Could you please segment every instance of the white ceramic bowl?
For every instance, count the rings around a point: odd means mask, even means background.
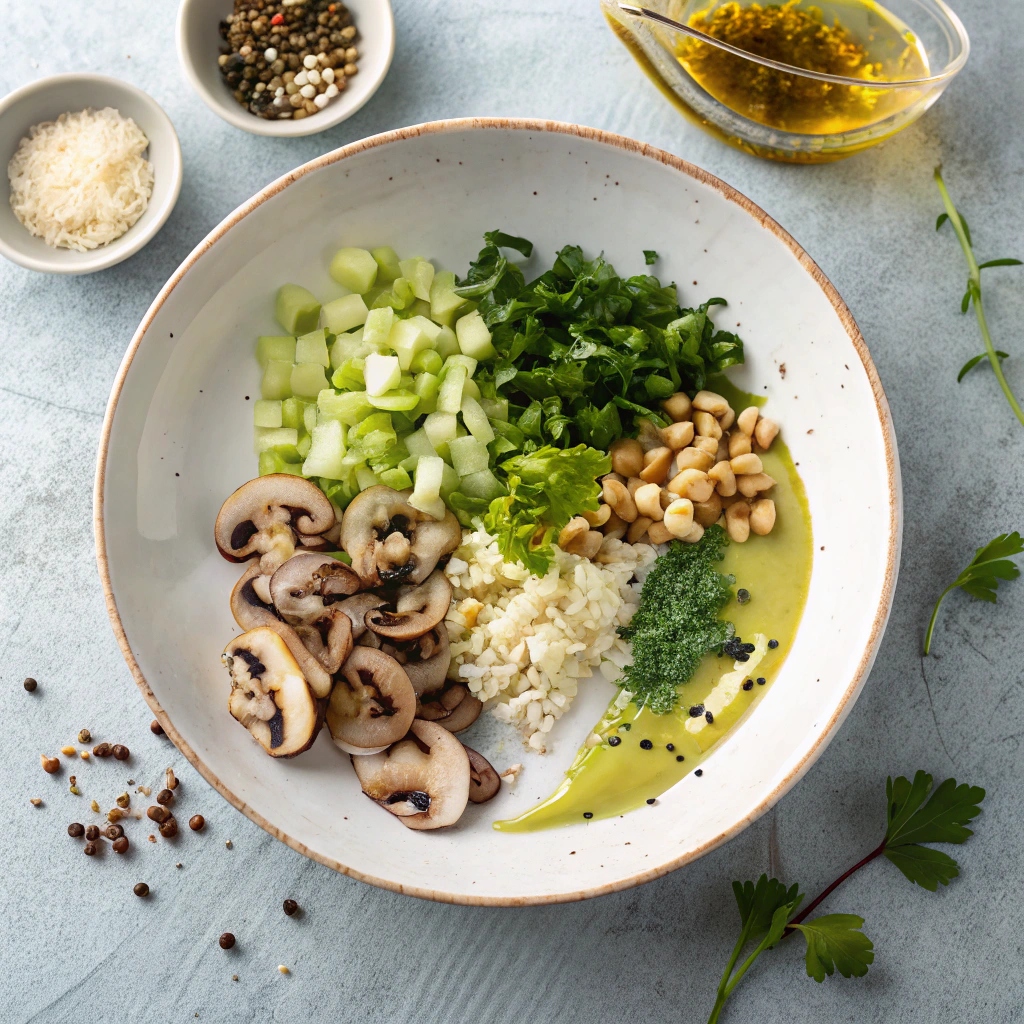
[[[300,120],[266,120],[251,114],[236,101],[222,77],[217,62],[222,42],[218,25],[233,8],[232,0],[180,0],[177,23],[177,44],[179,59],[187,79],[210,109],[233,126],[260,135],[282,137],[296,137],[314,134],[335,126],[353,115],[374,95],[388,73],[395,48],[395,26],[390,0],[345,0],[359,33],[356,43],[360,51],[357,74],[349,79],[348,86],[319,113]]]
[[[877,374],[849,312],[815,264],[776,223],[728,185],[667,153],[591,129],[541,122],[466,119],[418,126],[371,138],[318,158],[277,181],[229,216],[194,251],[162,289],[131,343],[113,389],[103,431],[96,484],[96,537],[100,571],[115,632],[138,684],[169,736],[225,798],[291,847],[347,874],[405,893],[467,904],[520,904],[565,901],[604,893],[654,878],[713,849],[758,817],[799,779],[833,736],[866,679],[886,622],[896,578],[900,529],[900,490],[893,428]],[[749,361],[731,376],[743,387],[766,395],[803,475],[813,519],[815,555],[807,610],[784,668],[761,702],[708,759],[702,779],[690,775],[648,808],[617,818],[529,834],[498,834],[488,822],[520,812],[551,791],[615,689],[599,678],[585,684],[571,712],[557,724],[547,758],[524,753],[517,738],[492,721],[466,738],[497,765],[526,762],[517,787],[466,813],[455,828],[432,834],[407,830],[362,796],[351,766],[325,733],[305,755],[282,763],[268,758],[226,713],[228,682],[218,654],[237,630],[228,608],[228,593],[241,571],[218,556],[212,538],[214,517],[226,494],[257,471],[251,448],[251,400],[260,390],[253,339],[273,330],[273,293],[286,279],[305,283],[325,300],[339,293],[325,269],[338,245],[388,244],[462,271],[481,244],[482,231],[499,227],[535,241],[534,269],[569,241],[606,254],[623,272],[643,272],[642,248],[658,250],[660,276],[681,281],[684,302],[719,294],[731,303],[719,323],[741,322]]]
[[[4,201],[0,202],[0,253],[9,260],[36,271],[66,274],[86,274],[111,267],[136,253],[154,237],[170,215],[178,198],[182,179],[182,156],[173,124],[156,101],[135,86],[111,77],[84,73],[71,73],[48,77],[19,88],[0,100],[0,163],[3,173]],[[124,235],[109,244],[84,253],[50,247],[43,240],[30,234],[15,216],[6,197],[10,194],[6,170],[22,138],[27,136],[32,125],[56,119],[61,113],[108,107],[116,108],[122,115],[132,118],[150,141],[147,156],[154,169],[153,193],[146,211]]]

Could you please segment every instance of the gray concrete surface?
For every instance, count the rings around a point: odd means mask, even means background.
[[[763,958],[731,1000],[729,1021],[1010,1022],[1024,1016],[1021,931],[1024,687],[1018,641],[1024,615],[1024,584],[1007,586],[996,608],[950,597],[927,664],[918,651],[933,598],[979,545],[998,532],[1023,527],[1024,437],[984,368],[957,386],[956,369],[979,348],[975,323],[957,312],[964,272],[954,240],[932,230],[940,206],[930,173],[940,160],[985,258],[1024,254],[1023,6],[958,2],[974,46],[968,68],[924,121],[882,147],[836,165],[812,168],[772,166],[726,148],[680,121],[609,33],[593,0],[495,3],[466,0],[397,0],[398,44],[393,70],[375,99],[355,118],[324,135],[291,141],[261,139],[225,126],[193,95],[177,68],[170,0],[7,1],[0,92],[57,70],[94,70],[124,77],[154,94],[180,132],[186,167],[181,200],[165,229],[141,254],[108,272],[66,281],[0,265],[0,507],[4,524],[0,576],[0,799],[3,853],[0,1020],[187,1021],[504,1022],[704,1021],[737,926],[729,882],[770,869],[814,892],[878,842],[885,775],[924,770],[985,786],[989,793],[976,837],[957,852],[963,875],[939,895],[913,888],[886,862],[877,863],[836,893],[825,909],[862,914],[876,947],[876,962],[865,980],[808,980],[795,942]],[[432,905],[373,889],[304,860],[231,809],[147,726],[150,718],[111,635],[94,567],[91,519],[93,461],[108,389],[134,328],[162,282],[205,232],[259,187],[304,160],[365,135],[438,117],[475,114],[533,115],[580,122],[638,137],[695,161],[744,191],[790,229],[832,279],[862,325],[892,405],[902,456],[906,511],[903,565],[891,622],[868,686],[830,750],[775,810],[715,854],[644,888],[576,905],[514,911]],[[64,832],[83,801],[40,772],[39,753],[71,740],[82,725],[130,744],[134,758],[121,774],[150,784],[166,763],[179,766],[183,806],[208,818],[206,834],[183,836],[176,852],[146,844],[130,859],[86,858]],[[1024,392],[1024,277],[1001,269],[985,281],[990,320],[1018,392]],[[279,902],[291,894],[306,910],[286,921]],[[225,928],[240,939],[230,956],[215,946]],[[149,902],[130,895],[139,877],[154,887]],[[30,673],[41,681],[32,696],[20,684]]]

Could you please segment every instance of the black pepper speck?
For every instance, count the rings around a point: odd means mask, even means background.
[[[621,738],[618,736],[612,735],[614,736],[609,737],[608,742],[609,746],[618,746],[621,742]]]
[[[671,752],[675,750],[674,744],[670,743],[666,744],[666,749]]]
[[[593,813],[588,811],[589,812],[583,812],[583,818],[588,820],[593,818]]]
[[[648,798],[646,801],[647,805],[651,805],[655,804],[656,800],[655,798]]]
[[[704,716],[707,723],[712,725],[714,721],[714,717],[711,711],[706,711]]]
[[[750,592],[744,588],[740,588],[737,592],[736,596],[738,604],[746,604],[750,599]]]
[[[644,739],[640,741],[640,745],[641,749],[648,750],[653,749],[653,742],[648,739]]]
[[[767,645],[769,649],[775,649],[779,646],[779,642],[775,639],[770,639]]]
[[[765,677],[758,677],[757,680],[758,685],[765,685],[766,681]]]
[[[703,774],[703,770],[699,768],[695,770],[694,774],[700,778]]]
[[[685,759],[683,755],[677,755],[676,757],[676,761],[679,762],[683,762]]]

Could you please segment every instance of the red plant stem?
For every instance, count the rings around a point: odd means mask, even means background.
[[[842,874],[828,886],[797,915],[791,921],[785,930],[784,935],[792,933],[793,925],[802,923],[826,898],[846,880],[859,870],[884,853],[886,846],[886,839],[882,840],[878,847]]]

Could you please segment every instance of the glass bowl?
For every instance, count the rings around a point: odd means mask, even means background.
[[[868,55],[883,72],[879,78],[847,77],[787,65],[738,48],[693,28],[692,19],[705,26],[709,17],[726,6],[722,0],[648,0],[642,8],[612,0],[601,0],[601,6],[614,32],[666,97],[692,122],[726,142],[756,156],[793,163],[819,163],[841,159],[889,138],[922,116],[966,63],[970,42],[960,19],[940,0],[887,0],[884,8],[869,0],[795,0],[790,6],[819,13],[826,25],[842,24],[855,40],[868,39]],[[700,84],[691,69],[702,66],[692,59],[709,53],[728,62],[732,82],[757,81],[761,102],[743,104],[722,80]],[[799,103],[791,100],[797,95],[842,111],[842,117],[820,119],[819,125],[801,123]],[[772,96],[786,96],[786,103],[773,104]],[[891,52],[871,50],[886,43]],[[901,52],[891,51],[896,40]]]

